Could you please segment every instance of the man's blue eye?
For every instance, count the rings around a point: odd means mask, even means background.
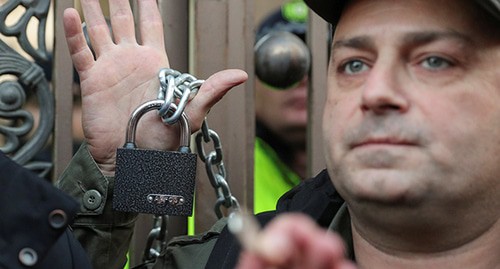
[[[427,69],[434,70],[438,70],[447,68],[451,66],[451,63],[447,60],[443,58],[435,56],[434,56],[426,58],[423,62],[422,60],[422,66]]]
[[[354,60],[347,62],[343,67],[343,71],[347,74],[356,74],[364,71],[367,70],[367,67],[365,63],[359,60]]]

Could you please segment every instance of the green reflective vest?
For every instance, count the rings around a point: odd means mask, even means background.
[[[276,152],[265,142],[261,139],[257,137],[255,141],[254,154],[254,213],[258,213],[271,210],[275,210],[277,201],[282,195],[293,187],[300,183],[300,177],[281,161]]]

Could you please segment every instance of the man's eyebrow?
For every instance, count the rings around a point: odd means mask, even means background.
[[[408,44],[417,45],[429,43],[438,40],[453,39],[465,44],[471,44],[473,41],[467,36],[461,33],[454,31],[425,31],[421,32],[412,32],[408,33],[403,36],[403,44]],[[362,49],[368,49],[376,47],[374,41],[370,36],[364,35],[346,39],[335,41],[332,47],[332,51],[345,47],[345,48]]]
[[[358,36],[351,38],[347,39],[339,40],[334,43],[332,47],[332,51],[345,47],[346,48],[363,49],[374,48],[375,46],[373,39],[368,36]]]
[[[454,31],[425,31],[423,32],[414,32],[406,34],[403,38],[403,43],[406,44],[417,45],[421,45],[429,43],[440,40],[445,40],[450,39],[455,40],[465,45],[469,45],[473,43],[472,39],[464,34]]]

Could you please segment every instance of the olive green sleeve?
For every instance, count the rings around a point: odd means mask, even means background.
[[[87,144],[84,142],[75,155],[57,183],[57,187],[74,197],[80,204],[80,209],[72,226],[75,235],[86,251],[92,263],[94,269],[122,269],[126,262],[126,254],[128,250],[132,235],[137,214],[131,213],[118,212],[112,210],[112,197],[114,181],[114,177],[105,177],[100,171],[97,165],[88,151]]]
[[[191,236],[184,236],[174,237],[168,244],[162,265],[153,268],[170,269],[201,269],[205,268],[208,260],[218,238],[222,230],[227,223],[227,218],[222,218],[213,225],[209,231],[199,234]]]

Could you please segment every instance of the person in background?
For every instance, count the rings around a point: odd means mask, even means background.
[[[255,89],[256,135],[254,151],[254,212],[257,213],[275,209],[278,198],[297,184],[306,177],[306,161],[307,107],[308,78],[307,74],[296,82],[282,88],[260,78],[256,80]],[[307,7],[303,1],[289,1],[263,19],[257,27],[256,38],[256,45],[261,40],[277,32],[285,32],[294,34],[304,43],[307,27]],[[290,67],[281,65],[270,65],[281,70],[271,70],[274,74]],[[283,41],[277,44],[281,46],[294,45]],[[281,60],[270,57],[269,62]]]

